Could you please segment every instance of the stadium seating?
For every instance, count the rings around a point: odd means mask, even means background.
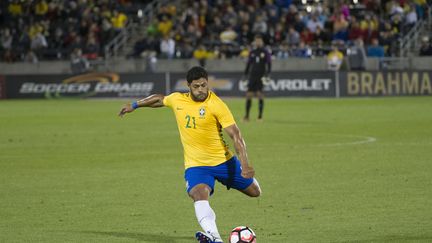
[[[428,17],[430,3],[426,0],[406,1],[340,0],[336,1],[314,0],[275,0],[203,1],[183,0],[161,5],[153,19],[147,20],[143,25],[144,33],[135,44],[128,56],[138,58],[154,52],[160,58],[192,59],[196,50],[200,49],[199,59],[246,57],[254,34],[262,34],[274,57],[281,59],[292,57],[307,58],[326,55],[335,44],[345,54],[348,47],[358,39],[364,40],[366,50],[374,39],[378,39],[378,45],[384,48],[384,56],[395,56],[399,54],[397,40],[419,21]],[[94,60],[101,58],[106,44],[115,37],[128,21],[136,19],[137,11],[151,1],[113,0],[86,0],[64,1],[40,0],[34,1],[13,0],[0,2],[0,61],[6,62],[68,59],[75,48],[80,48],[87,59]]]
[[[68,1],[38,0],[34,1],[22,0],[12,0],[8,1],[0,1],[0,60],[6,62],[24,61],[33,62],[40,60],[51,60],[68,59],[75,48],[81,49],[85,57],[91,60],[100,58],[103,54],[102,50],[107,43],[114,38],[117,34],[136,13],[136,9],[150,1],[114,0],[76,0]]]
[[[161,38],[166,35],[175,41],[176,51],[175,58],[192,58],[194,49],[205,47],[209,57],[218,58],[231,58],[245,55],[255,34],[264,35],[265,41],[272,50],[274,57],[283,59],[289,56],[303,57],[324,56],[330,51],[332,44],[336,44],[343,52],[358,39],[362,39],[366,49],[373,39],[379,39],[379,45],[385,49],[385,56],[398,56],[397,40],[418,21],[427,17],[428,3],[424,1],[312,1],[303,0],[299,1],[281,0],[253,1],[243,0],[241,1],[180,1],[184,3],[176,9],[174,5],[165,5],[160,8],[156,19],[148,23],[146,35],[137,45],[141,45],[131,56],[139,57],[143,51],[149,51],[141,44],[151,36],[151,43],[147,42],[145,46],[150,47],[159,46]],[[159,56],[163,58],[161,51],[157,49]]]

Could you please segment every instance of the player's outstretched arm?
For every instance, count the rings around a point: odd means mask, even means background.
[[[231,138],[233,140],[235,149],[241,163],[242,169],[242,176],[246,178],[251,178],[254,176],[255,172],[253,167],[249,164],[246,150],[246,146],[245,142],[237,125],[235,124],[234,124],[223,129],[225,130],[225,131]]]
[[[154,108],[163,107],[164,105],[163,103],[164,95],[158,94],[154,94],[147,97],[137,101],[130,103],[124,105],[121,109],[118,116],[123,117],[126,113],[130,113],[132,112],[136,109],[140,107],[149,107]]]

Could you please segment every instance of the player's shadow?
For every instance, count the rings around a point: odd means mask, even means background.
[[[94,231],[81,231],[81,233],[84,233],[100,235],[114,237],[123,238],[127,238],[136,240],[141,241],[163,243],[174,243],[187,240],[192,241],[193,237],[181,236],[176,236],[160,234],[141,233],[125,232],[114,232]]]

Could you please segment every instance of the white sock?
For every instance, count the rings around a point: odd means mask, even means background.
[[[221,237],[218,231],[216,224],[216,216],[209,204],[209,201],[205,200],[199,200],[201,201],[196,201],[194,204],[196,216],[199,223],[204,231],[204,232],[208,233],[217,238],[221,239]]]

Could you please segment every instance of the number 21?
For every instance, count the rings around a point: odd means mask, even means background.
[[[193,128],[196,129],[195,117],[192,117],[188,115],[186,115],[185,119],[187,120],[186,127],[187,128],[192,128],[191,123],[190,125],[191,121],[191,117],[192,119]]]

